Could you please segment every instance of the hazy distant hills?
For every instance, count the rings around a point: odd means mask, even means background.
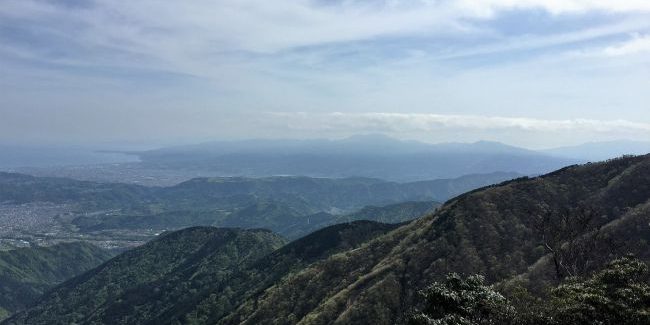
[[[131,183],[155,186],[171,186],[193,178],[221,176],[263,177],[287,175],[336,178],[359,177],[375,178],[403,182],[457,177],[470,174],[482,174],[496,172],[512,172],[528,175],[537,175],[576,163],[605,160],[631,154],[637,155],[650,153],[650,142],[621,140],[605,142],[595,142],[572,146],[541,150],[530,150],[496,142],[482,141],[471,143],[444,143],[432,144],[415,141],[403,141],[381,135],[359,135],[339,140],[308,139],[304,140],[248,140],[211,142],[193,145],[176,146],[144,151],[101,151],[78,147],[38,147],[0,146],[0,169],[25,173],[40,176],[62,176],[81,180]]]
[[[505,181],[520,176],[512,173],[500,173],[469,175],[454,179],[445,179],[407,183],[399,183],[367,178],[354,178],[336,179],[301,177],[233,178],[198,178],[170,187],[149,187],[127,184],[98,183],[59,178],[34,177],[26,175],[0,172],[0,203],[11,204],[21,204],[35,202],[48,202],[73,205],[72,213],[76,215],[69,224],[80,231],[88,233],[119,229],[136,230],[164,230],[203,225],[269,229],[291,238],[295,238],[324,226],[335,223],[340,216],[345,215],[348,221],[357,220],[350,213],[369,205],[380,206],[412,201],[424,201],[429,209],[452,197],[476,188]],[[416,210],[411,203],[409,208],[396,208],[394,216],[384,216],[379,220],[367,215],[364,219],[397,222],[421,216],[421,204]]]
[[[397,224],[406,222],[425,215],[432,212],[442,204],[434,201],[408,201],[406,202],[392,204],[384,206],[367,206],[357,211],[342,215],[334,215],[330,213],[322,212],[305,216],[300,216],[295,221],[280,228],[276,231],[288,239],[294,239],[306,234],[333,224],[340,224],[362,220],[379,222],[389,224]],[[219,225],[220,226],[228,226],[228,223]],[[259,218],[252,217],[253,222]]]
[[[621,141],[599,142],[595,142],[587,143],[575,146],[563,147],[545,150],[541,151],[551,155],[562,157],[566,157],[594,162],[619,157],[625,155],[644,155],[650,153],[650,142],[633,141],[629,141],[619,140]]]
[[[500,172],[513,172],[523,174],[539,174],[572,164],[579,160],[568,158],[556,157],[543,153],[492,142],[430,144],[413,141],[403,141],[379,135],[357,136],[341,140],[255,140],[207,143],[203,144],[165,148],[137,153],[142,161],[142,165],[151,168],[208,170],[221,175],[256,177],[274,175],[296,175],[316,177],[366,177],[400,181],[412,181],[445,178],[454,178],[469,174]]]
[[[565,168],[540,177],[519,179],[470,192],[453,199],[431,214],[394,229],[374,223],[331,226],[284,246],[283,240],[268,231],[197,228],[171,233],[142,247],[122,254],[102,266],[73,279],[51,291],[33,307],[12,317],[6,324],[38,324],[57,323],[166,324],[187,323],[210,324],[360,324],[389,324],[404,323],[407,311],[417,303],[417,291],[450,272],[483,274],[489,283],[498,283],[505,288],[513,281],[534,295],[543,295],[561,279],[577,274],[586,274],[598,269],[613,258],[632,252],[645,261],[650,261],[650,227],[650,156],[641,156]]]
[[[441,179],[415,182],[401,183],[368,178],[344,178],[340,179],[284,176],[280,177],[248,178],[235,177],[221,178],[199,178],[188,181],[175,186],[161,189],[161,195],[170,200],[184,199],[205,200],[216,198],[252,195],[256,197],[277,200],[282,200],[288,197],[296,197],[306,202],[311,206],[321,210],[328,210],[332,209],[345,210],[357,209],[366,205],[382,205],[407,201],[424,201],[429,200],[442,202],[452,197],[473,189],[515,178],[521,175],[513,173],[496,172],[488,174],[474,174],[452,179]]]

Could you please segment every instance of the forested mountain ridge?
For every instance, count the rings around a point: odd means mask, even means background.
[[[597,268],[613,257],[631,252],[648,261],[650,230],[647,226],[650,219],[646,206],[650,197],[650,155],[612,160],[602,163],[568,167],[542,177],[516,180],[463,195],[451,200],[436,212],[378,238],[359,249],[339,254],[301,271],[286,281],[279,283],[240,306],[236,312],[223,319],[222,323],[268,324],[291,317],[301,324],[351,324],[360,323],[389,324],[405,321],[405,312],[414,305],[417,290],[451,272],[484,274],[490,283],[511,279],[535,266],[536,271],[523,283],[534,291],[539,282],[556,281],[570,274],[579,274]],[[294,299],[305,292],[310,292],[309,299]],[[557,260],[560,266],[558,270],[552,260]]]
[[[271,248],[251,262],[217,269],[229,275],[224,277],[210,268],[204,268],[198,273],[169,271],[154,284],[141,286],[137,283],[99,308],[95,302],[106,302],[105,289],[92,284],[105,283],[97,280],[98,268],[55,288],[35,307],[9,319],[6,324],[38,324],[54,318],[67,322],[158,323],[281,324],[393,324],[406,322],[410,310],[419,304],[417,292],[434,281],[442,280],[449,272],[484,275],[487,284],[495,284],[505,290],[525,290],[536,297],[544,297],[548,290],[572,276],[587,275],[602,268],[609,260],[631,253],[646,261],[650,261],[650,226],[650,155],[568,167],[536,178],[522,178],[476,190],[453,198],[435,212],[392,230],[374,226],[364,226],[341,237],[338,225],[325,228],[275,251]],[[115,265],[113,274],[123,277],[120,266],[130,275],[134,269],[124,263]],[[172,233],[145,246],[154,257],[159,251],[151,245],[177,233]],[[160,262],[177,265],[178,255]],[[336,244],[358,237],[362,239],[349,245]],[[335,237],[332,245],[320,246]],[[228,254],[222,250],[214,255]],[[124,254],[112,261],[123,259]]]
[[[94,245],[80,242],[59,244],[51,247],[20,248],[15,250],[0,252],[0,310],[14,312],[31,304],[44,292],[66,280],[93,268],[109,259],[114,255]]]
[[[123,254],[87,273],[65,283],[46,294],[37,306],[8,320],[8,324],[91,323],[129,324],[136,323],[169,324],[195,322],[202,322],[223,317],[242,301],[271,285],[291,272],[338,252],[358,247],[361,243],[392,230],[398,226],[364,221],[331,226],[284,246],[283,239],[265,230],[244,230],[223,228],[195,227],[163,235],[158,239]]]

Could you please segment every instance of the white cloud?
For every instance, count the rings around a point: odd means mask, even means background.
[[[611,46],[608,47],[603,50],[603,54],[607,56],[616,56],[629,55],[643,53],[650,53],[650,35],[637,35],[630,40],[624,43]]]
[[[604,46],[596,46],[568,52],[566,56],[570,58],[607,58],[614,59],[618,57],[624,57],[638,55],[642,55],[650,53],[650,34],[633,33],[628,39]]]
[[[597,133],[624,132],[650,135],[650,123],[644,123],[621,120],[610,120],[575,119],[557,120],[539,119],[520,117],[510,117],[466,115],[412,113],[389,113],[383,112],[361,113],[348,113],[340,112],[316,114],[303,112],[299,113],[285,113],[279,112],[272,115],[286,120],[289,127],[294,129],[342,131],[347,130],[363,130],[393,132],[429,132],[447,129],[461,129],[484,130],[515,129],[524,131],[543,132],[592,132]]]
[[[502,0],[386,1],[379,5],[375,2],[345,1],[336,4],[318,5],[308,0],[222,0],[168,1],[150,0],[130,1],[96,0],[95,5],[80,9],[58,7],[52,3],[30,0],[5,0],[0,10],[0,15],[23,18],[40,23],[57,24],[61,26],[77,25],[84,28],[69,31],[82,36],[81,41],[97,45],[121,48],[138,53],[165,50],[188,54],[201,51],[211,52],[241,50],[259,52],[274,52],[297,47],[331,43],[371,39],[379,37],[412,34],[446,34],[473,30],[464,20],[468,18],[488,18],[503,10],[540,8],[553,13],[570,13],[597,10],[620,12],[635,12],[650,11],[650,1],[562,0]],[[48,26],[54,29],[58,26]]]
[[[459,7],[471,12],[484,15],[490,15],[499,10],[524,9],[536,8],[545,10],[554,14],[573,13],[578,13],[588,11],[626,12],[635,11],[650,11],[650,2],[643,0],[459,0],[457,2]]]
[[[19,48],[14,44],[0,44],[0,51],[23,58],[81,67],[108,66],[131,68],[148,68],[205,77],[221,76],[231,70],[236,74],[242,63],[251,59],[239,52],[249,52],[266,55],[286,52],[300,48],[378,39],[387,37],[424,36],[457,37],[464,34],[479,35],[490,31],[476,29],[468,19],[490,19],[503,10],[540,8],[553,13],[571,13],[595,10],[638,13],[650,10],[650,1],[522,0],[494,0],[344,1],[327,4],[319,4],[310,0],[218,0],[171,1],[149,0],[129,1],[97,0],[87,6],[74,9],[57,5],[53,2],[30,0],[5,0],[0,8],[0,18],[18,19],[30,35],[42,35],[34,42],[20,43],[25,48]],[[596,38],[619,33],[633,32],[650,27],[647,17],[629,21],[537,38],[494,38],[494,43],[477,47],[446,50],[436,56],[444,58],[525,49],[536,49]]]

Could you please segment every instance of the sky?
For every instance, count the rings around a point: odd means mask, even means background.
[[[173,1],[153,0],[0,0],[0,144],[182,143],[243,138],[338,138],[361,133],[382,133],[399,138],[431,142],[491,140],[532,148],[541,148],[617,139],[650,140],[650,1],[644,0],[310,0],[214,0]]]

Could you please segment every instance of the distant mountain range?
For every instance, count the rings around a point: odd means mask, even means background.
[[[51,290],[32,307],[9,318],[3,324],[99,323],[116,324],[405,324],[411,310],[418,305],[418,292],[449,272],[484,275],[487,284],[494,284],[511,297],[529,297],[519,303],[526,308],[543,301],[552,287],[574,276],[587,275],[604,267],[611,259],[632,253],[642,261],[650,261],[650,155],[568,167],[540,177],[522,178],[472,191],[454,198],[432,213],[402,226],[365,221],[330,226],[290,243],[268,231],[199,227],[166,234],[143,246],[119,255],[106,263]],[[621,290],[620,295],[629,296],[630,292]],[[604,275],[618,280],[617,274]]]
[[[496,172],[512,172],[527,175],[539,175],[571,164],[610,159],[630,154],[637,155],[650,153],[650,142],[622,140],[603,142],[592,142],[579,145],[540,150],[530,150],[497,142],[483,141],[472,143],[443,143],[433,144],[415,141],[404,141],[377,134],[354,136],[339,140],[308,139],[304,140],[255,140],[219,141],[141,151],[106,151],[77,147],[37,147],[0,145],[0,170],[16,171],[41,176],[64,176],[76,179],[109,182],[139,183],[153,185],[172,185],[196,177],[229,176],[256,177],[281,176],[301,176],[334,178],[365,177],[404,182],[445,178],[454,178],[469,174],[482,174]]]
[[[596,142],[587,143],[575,146],[562,147],[544,150],[541,152],[560,157],[564,157],[593,162],[610,159],[626,155],[644,155],[650,153],[650,142],[632,141],[628,141],[618,140],[620,141]]]
[[[445,178],[453,178],[471,174],[498,172],[511,172],[528,175],[544,173],[575,163],[580,160],[553,156],[543,153],[493,142],[427,144],[414,141],[403,141],[379,135],[356,136],[341,140],[255,140],[207,143],[198,145],[183,146],[133,153],[140,157],[143,166],[150,168],[196,170],[210,171],[220,175],[258,177],[273,175],[297,175],[315,177],[367,177],[398,181],[412,181]]]

